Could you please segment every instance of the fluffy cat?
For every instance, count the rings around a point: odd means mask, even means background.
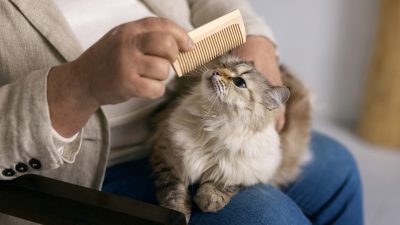
[[[279,187],[286,185],[296,178],[308,155],[308,149],[310,118],[310,107],[308,93],[302,84],[283,68],[281,70],[285,86],[272,86],[268,80],[256,70],[253,64],[232,56],[225,55],[210,63],[199,72],[178,79],[177,91],[173,103],[158,112],[150,161],[155,177],[155,184],[160,205],[182,212],[189,220],[191,205],[191,198],[187,187],[192,184],[200,184],[193,200],[203,212],[215,212],[224,207],[241,188],[259,183],[271,184]],[[275,129],[275,111],[286,102],[286,125],[279,135]]]

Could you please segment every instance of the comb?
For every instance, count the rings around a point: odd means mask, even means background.
[[[172,65],[174,69],[179,77],[189,72],[223,54],[246,42],[246,34],[243,20],[239,10],[237,9],[202,26],[201,26],[187,34],[192,38],[195,45],[191,51],[179,53],[176,61]]]

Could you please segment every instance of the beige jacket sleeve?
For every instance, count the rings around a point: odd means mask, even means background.
[[[41,174],[45,171],[51,170],[61,167],[67,160],[72,162],[76,154],[67,154],[76,152],[67,151],[81,144],[82,138],[78,138],[73,142],[68,144],[62,152],[55,145],[53,139],[47,97],[47,75],[51,66],[60,64],[63,60],[59,52],[74,52],[74,54],[64,54],[74,58],[80,50],[73,45],[70,37],[65,34],[62,19],[57,14],[52,5],[44,1],[14,1],[1,1],[0,6],[0,129],[0,179],[11,179],[24,174],[31,173]],[[64,47],[59,51],[53,48],[58,42],[66,42],[59,45]]]
[[[10,179],[20,175],[32,172],[57,168],[63,164],[62,156],[56,149],[52,140],[51,126],[47,102],[46,89],[46,85],[48,68],[32,72],[27,76],[12,83],[7,84],[0,86],[0,122],[1,126],[0,133],[0,179]]]
[[[197,27],[236,9],[240,9],[245,25],[247,35],[252,35],[263,36],[271,40],[276,45],[276,40],[271,30],[262,17],[258,16],[253,9],[249,2],[250,1],[242,0],[188,0],[191,13],[191,21],[194,27]]]

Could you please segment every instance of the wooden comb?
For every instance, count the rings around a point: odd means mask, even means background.
[[[187,73],[208,62],[234,48],[246,42],[246,36],[244,23],[239,10],[237,9],[202,26],[201,26],[187,34],[192,38],[195,45],[193,50],[179,53],[176,61],[172,65],[174,69],[179,77]]]

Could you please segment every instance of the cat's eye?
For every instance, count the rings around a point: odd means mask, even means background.
[[[246,83],[244,79],[240,77],[233,77],[232,80],[235,86],[236,86],[240,88],[246,88]]]
[[[253,70],[247,70],[249,71],[242,72],[240,75],[248,74],[253,72]]]

